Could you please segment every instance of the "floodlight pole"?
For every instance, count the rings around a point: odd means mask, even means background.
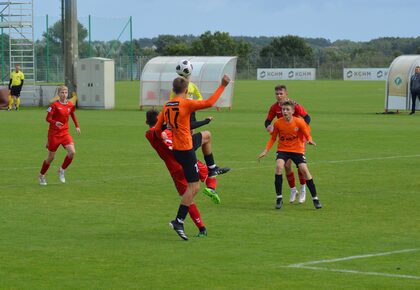
[[[89,33],[88,31],[89,41],[88,39],[89,43],[89,51],[88,53],[89,57],[92,57],[91,39],[91,16],[89,13],[88,20],[88,25]]]
[[[3,80],[5,73],[5,66],[4,49],[4,37],[3,28],[1,28],[1,82],[2,84],[4,80]],[[0,22],[3,22],[3,17],[4,16],[0,15]]]
[[[2,27],[1,30],[1,78],[0,80],[3,85],[4,80],[6,64],[5,62],[4,51],[4,32]],[[0,15],[0,19],[2,23],[3,21],[3,15]]]
[[[133,81],[133,64],[134,60],[133,53],[133,41],[132,24],[132,16],[130,16],[130,73],[131,81]]]
[[[48,13],[46,16],[46,81],[48,84],[49,80],[49,22]]]
[[[65,83],[69,90],[69,97],[72,93],[77,91],[77,82],[76,70],[78,58],[78,31],[77,8],[77,0],[64,0],[65,2],[64,11],[65,9],[64,26],[64,36],[63,34],[64,41],[65,79]]]

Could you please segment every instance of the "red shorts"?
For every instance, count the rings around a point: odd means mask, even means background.
[[[71,136],[68,133],[67,135],[57,136],[48,136],[48,138],[47,149],[52,152],[56,152],[56,151],[61,144],[64,147],[68,145],[73,144],[73,140]]]
[[[186,192],[187,188],[187,184],[188,184],[184,174],[183,170],[180,170],[172,174],[172,178],[174,182],[178,192],[181,196]],[[208,171],[207,166],[198,160],[197,165],[198,163],[200,181],[204,182],[207,178],[208,174]]]

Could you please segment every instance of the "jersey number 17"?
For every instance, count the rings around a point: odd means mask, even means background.
[[[173,128],[178,128],[177,119],[178,121],[179,113],[179,108],[171,107],[173,108],[167,108],[165,112],[165,115],[168,121],[169,125]]]

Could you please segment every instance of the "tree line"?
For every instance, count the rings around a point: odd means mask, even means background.
[[[262,36],[257,37],[241,36],[232,36],[228,33],[220,31],[212,32],[208,31],[198,36],[190,35],[162,35],[152,38],[141,38],[133,40],[133,45],[128,41],[94,41],[89,45],[87,40],[88,30],[79,22],[79,56],[82,58],[90,56],[96,57],[121,58],[126,58],[131,55],[131,49],[136,62],[139,57],[170,56],[198,55],[203,56],[238,56],[238,72],[254,70],[258,67],[313,67],[320,68],[365,67],[388,67],[394,58],[403,54],[420,54],[420,37],[412,38],[388,37],[379,38],[364,42],[358,42],[347,40],[339,40],[333,41],[323,38],[304,38],[292,35],[270,37]],[[60,20],[49,28],[48,36],[45,32],[42,38],[35,42],[35,52],[39,69],[46,61],[47,38],[48,42],[49,60],[62,60],[62,26]],[[6,43],[3,58],[8,62],[8,35],[2,34],[0,40]]]

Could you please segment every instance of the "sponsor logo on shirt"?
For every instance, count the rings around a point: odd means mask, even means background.
[[[289,136],[282,136],[281,135],[280,140],[284,142],[284,141],[288,141],[289,142],[294,140],[298,138],[296,136],[292,136],[288,135]]]
[[[167,101],[166,106],[179,106],[179,102],[168,102]]]

